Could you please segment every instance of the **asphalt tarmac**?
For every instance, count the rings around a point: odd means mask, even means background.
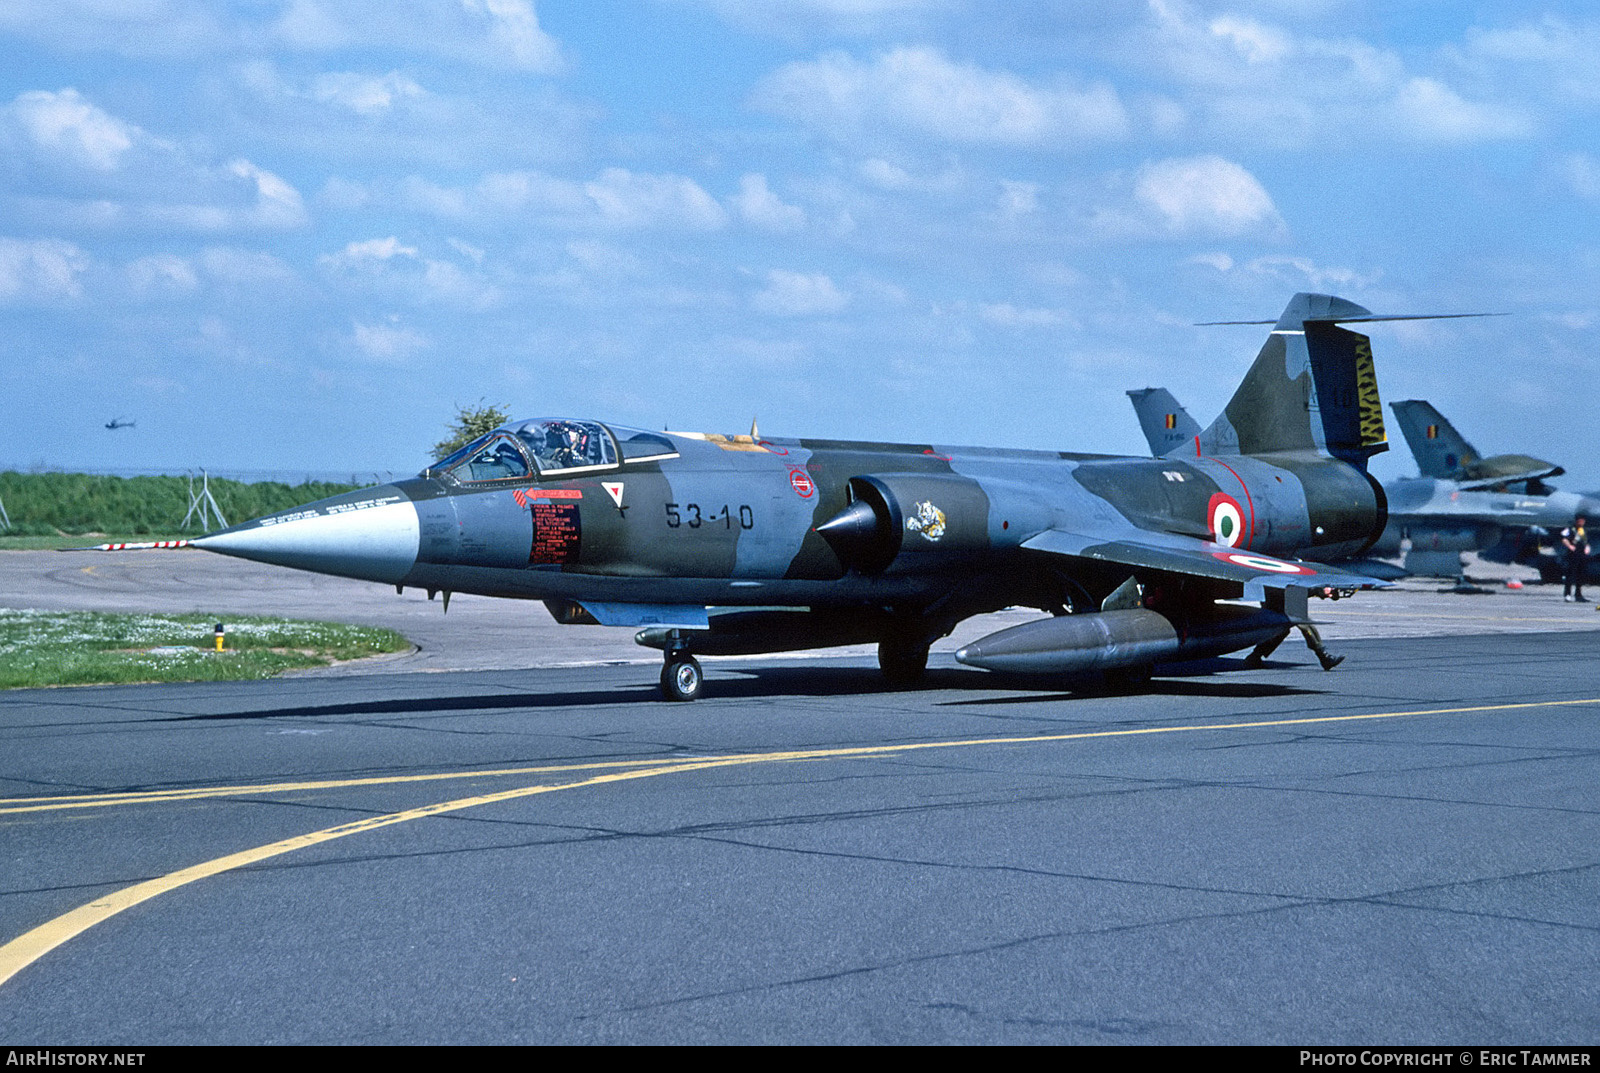
[[[513,669],[634,663],[659,665],[660,653],[634,645],[632,630],[557,625],[540,603],[456,595],[445,612],[442,599],[429,601],[425,592],[319,575],[187,549],[143,552],[0,552],[0,609],[201,612],[224,621],[230,615],[276,615],[387,626],[404,634],[418,646],[414,652],[305,673],[323,675]],[[1486,591],[1468,595],[1441,595],[1448,582],[1409,578],[1393,589],[1340,601],[1312,600],[1312,612],[1329,642],[1361,638],[1600,629],[1595,604],[1564,604],[1558,587],[1535,584],[1536,570],[1473,562],[1472,573]],[[935,654],[947,654],[982,635],[1041,616],[1038,611],[1012,610],[967,620],[949,637],[934,643]],[[810,655],[875,657],[873,646],[853,646]],[[1507,580],[1526,580],[1524,589],[1506,589]],[[770,663],[769,656],[738,659]]]
[[[1600,1034],[1600,678],[1593,608],[1562,604],[1548,589],[1450,598],[1419,587],[1411,595],[1340,602],[1340,616],[1367,607],[1376,624],[1345,625],[1344,666],[1325,674],[1294,641],[1258,671],[1230,658],[1168,670],[1137,693],[1108,693],[1089,681],[1009,681],[935,656],[926,689],[887,691],[864,655],[709,662],[706,699],[685,706],[655,699],[655,663],[618,663],[592,644],[566,665],[412,674],[460,659],[433,633],[434,662],[263,682],[33,690],[0,695],[0,1039],[32,1045],[199,1043],[1592,1043]],[[62,556],[62,578],[32,591],[103,589],[105,576]],[[183,598],[273,605],[272,591],[233,593],[227,584]],[[114,573],[129,604],[171,591]],[[465,614],[464,641],[501,630]],[[341,600],[336,617],[367,620],[359,603]],[[446,621],[422,600],[417,621]]]

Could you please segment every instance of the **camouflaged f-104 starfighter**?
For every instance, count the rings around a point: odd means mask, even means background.
[[[1155,665],[1272,644],[1306,619],[1307,595],[1336,596],[1384,584],[1324,564],[1365,550],[1385,529],[1383,489],[1366,473],[1367,458],[1387,446],[1368,338],[1338,324],[1379,318],[1340,298],[1300,293],[1289,303],[1223,415],[1186,450],[1156,459],[1019,449],[645,431],[592,420],[533,419],[501,427],[407,479],[322,500],[195,539],[195,547],[269,563],[435,592],[540,600],[560,623],[627,627],[665,655],[660,687],[668,699],[691,700],[702,690],[697,654],[763,653],[868,642],[877,644],[882,671],[895,683],[913,683],[925,670],[930,645],[968,617],[1016,605],[1049,611],[1051,616],[981,638],[955,653],[961,663],[1002,671],[1056,675],[1094,670],[1137,681]]]

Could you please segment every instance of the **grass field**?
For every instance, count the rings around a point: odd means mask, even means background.
[[[0,551],[55,550],[88,547],[106,543],[140,542],[185,539],[184,534],[173,532],[160,532],[143,534],[87,532],[79,534],[35,535],[19,536],[6,533],[0,535]],[[199,534],[190,531],[189,538]]]
[[[388,629],[341,624],[253,617],[147,614],[132,615],[0,609],[0,689],[71,685],[271,678],[280,672],[409,649],[409,641]],[[225,651],[215,652],[214,627],[220,621],[225,625]]]
[[[11,523],[5,539],[115,533],[114,540],[199,535],[201,527],[194,523],[185,535],[178,530],[189,507],[189,480],[181,477],[149,476],[128,478],[68,473],[0,473],[0,497]],[[350,490],[352,485],[312,482],[293,486],[276,482],[245,483],[212,478],[208,487],[228,522],[235,524]]]

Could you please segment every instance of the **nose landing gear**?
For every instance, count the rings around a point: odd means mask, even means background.
[[[673,628],[668,634],[666,643],[663,649],[664,662],[659,681],[660,690],[663,698],[669,701],[693,701],[699,697],[703,684],[703,672],[698,662],[690,653],[682,631]]]
[[[660,689],[664,699],[671,701],[692,701],[699,697],[703,683],[703,674],[699,663],[685,650],[667,653],[660,677]]]

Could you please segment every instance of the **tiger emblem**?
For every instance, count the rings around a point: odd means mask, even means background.
[[[917,504],[917,512],[915,516],[906,520],[906,530],[918,533],[930,541],[937,542],[946,532],[946,515],[929,501],[922,501]]]

